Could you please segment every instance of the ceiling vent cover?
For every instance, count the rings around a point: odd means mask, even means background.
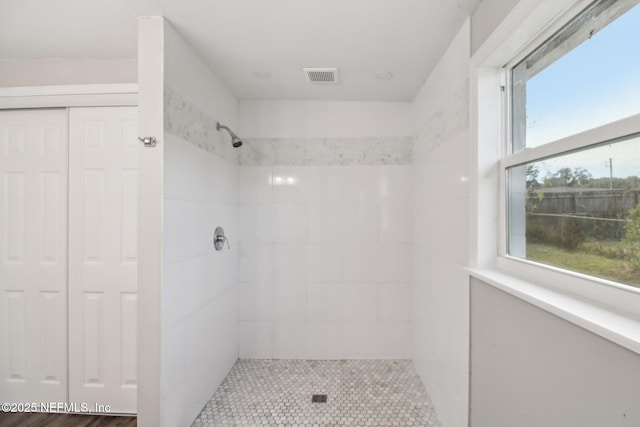
[[[308,82],[314,84],[336,84],[338,81],[338,72],[337,68],[302,68]]]

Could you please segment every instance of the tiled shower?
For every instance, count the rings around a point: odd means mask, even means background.
[[[314,359],[370,358],[409,358],[411,334],[411,250],[412,232],[411,137],[388,137],[384,138],[246,138],[240,156],[239,212],[240,216],[239,354],[241,358]]]
[[[403,375],[424,381],[439,417],[423,412],[434,424],[438,418],[460,426],[465,416],[468,363],[465,356],[467,304],[465,272],[469,162],[460,160],[468,144],[468,76],[461,66],[455,79],[447,69],[468,51],[468,26],[464,27],[434,78],[415,102],[315,101],[238,101],[165,21],[164,135],[164,248],[162,360],[162,418],[167,426],[194,420],[216,391],[227,391],[224,380],[236,362],[276,360],[325,363],[332,360],[411,361]],[[217,225],[225,228],[231,250],[212,251],[212,234]],[[231,127],[244,141],[243,147],[232,149],[228,134],[216,132],[216,121]],[[443,72],[454,85],[441,85],[437,79]],[[433,320],[445,310],[453,322]],[[364,381],[375,382],[378,375],[374,369]],[[455,228],[443,224],[460,221]],[[453,209],[440,209],[447,202]],[[334,377],[338,384],[345,376]]]

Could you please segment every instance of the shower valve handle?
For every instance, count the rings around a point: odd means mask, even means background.
[[[228,239],[224,236],[219,236],[216,240],[215,242],[216,246],[221,246],[221,248],[223,248],[225,243],[227,244],[228,249],[230,249],[230,245]]]
[[[214,246],[217,251],[219,251],[223,249],[225,242],[227,245],[229,251],[230,249],[230,244],[224,233],[224,231],[221,227],[217,227],[214,233]]]

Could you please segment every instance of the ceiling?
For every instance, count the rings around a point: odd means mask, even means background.
[[[55,0],[0,0],[0,59],[71,58],[136,58],[137,16],[164,15],[196,50],[222,80],[242,99],[299,99],[401,101],[413,99],[465,19],[473,12],[480,0]],[[302,67],[338,67],[339,83],[335,85],[309,85],[302,71]],[[393,77],[387,81],[376,78],[375,73],[391,73]]]

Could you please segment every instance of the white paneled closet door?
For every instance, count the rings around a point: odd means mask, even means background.
[[[74,402],[88,402],[90,409],[97,405],[110,405],[110,412],[135,414],[137,385],[137,196],[137,109],[133,107],[93,107],[89,108],[71,108],[69,112],[69,365],[69,401]]]
[[[67,117],[66,110],[16,110],[0,112],[0,402],[51,402],[66,401],[67,393]]]

